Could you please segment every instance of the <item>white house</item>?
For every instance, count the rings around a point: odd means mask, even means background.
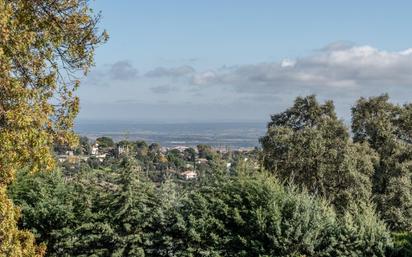
[[[189,147],[187,146],[183,146],[177,145],[179,146],[175,146],[170,149],[175,150],[177,150],[182,153],[183,152],[187,149],[189,149]]]
[[[98,155],[99,153],[99,145],[97,142],[95,143],[91,146],[91,155]]]
[[[194,171],[189,171],[191,170],[187,171],[186,171],[180,174],[180,175],[183,179],[188,180],[196,179],[197,177],[197,173]]]

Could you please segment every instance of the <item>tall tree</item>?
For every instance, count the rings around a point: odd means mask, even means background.
[[[261,140],[263,148],[263,163],[265,168],[275,174],[281,179],[291,181],[313,193],[319,194],[329,199],[335,206],[342,211],[351,204],[368,201],[371,195],[371,177],[373,173],[373,163],[376,157],[373,151],[365,144],[356,144],[352,143],[346,127],[336,116],[333,103],[329,101],[322,105],[317,102],[314,95],[303,98],[299,96],[292,107],[279,114],[273,115],[266,134]]]
[[[376,167],[373,183],[374,192],[378,210],[392,229],[412,231],[412,184],[411,180],[412,172],[412,106],[411,104],[401,106],[390,103],[388,95],[382,95],[377,97],[372,97],[368,99],[362,98],[358,100],[352,111],[352,128],[354,135],[354,141],[359,142],[368,142],[371,146],[380,156],[380,160]]]
[[[79,102],[73,91],[79,86],[79,81],[76,75],[81,71],[87,72],[92,65],[95,46],[107,39],[106,33],[98,34],[97,27],[99,16],[92,13],[87,0],[0,0],[0,182],[1,192],[5,191],[4,187],[13,180],[16,169],[28,165],[32,171],[53,167],[54,160],[51,148],[54,141],[63,144],[76,144],[76,138],[72,130],[73,120],[78,111]],[[14,208],[2,193],[0,205],[6,215],[0,221],[0,255],[13,256],[35,256],[34,252],[30,250],[31,242],[28,238],[19,236],[20,232],[15,229],[15,219],[9,217],[16,212],[8,208]],[[21,251],[12,251],[19,246]]]
[[[115,246],[113,250],[113,256],[145,256],[144,251],[144,245],[148,239],[147,229],[153,221],[153,210],[157,203],[155,196],[155,191],[153,183],[149,182],[141,173],[141,169],[133,159],[125,159],[119,172],[118,182],[116,181],[118,188],[113,194],[113,200],[109,203],[110,219],[115,224],[114,229],[116,235]]]

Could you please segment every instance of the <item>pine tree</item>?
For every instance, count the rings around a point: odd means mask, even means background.
[[[154,217],[152,211],[157,203],[155,196],[154,188],[152,183],[147,181],[145,177],[141,175],[141,170],[136,161],[130,158],[126,158],[119,172],[116,182],[118,188],[113,195],[112,201],[109,205],[109,218],[113,224],[115,235],[115,248],[112,256],[145,256],[144,251],[144,246],[147,242],[148,238],[147,230],[151,223]]]

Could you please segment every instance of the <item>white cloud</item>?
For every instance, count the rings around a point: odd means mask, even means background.
[[[282,68],[293,67],[295,66],[296,62],[295,60],[287,59],[283,59],[280,64],[280,65]]]
[[[205,71],[207,72],[203,72],[195,74],[192,79],[192,83],[195,85],[204,85],[216,82],[216,80],[217,76],[215,72],[211,71]]]
[[[370,46],[351,46],[343,44],[330,45],[311,55],[294,60],[286,59],[279,62],[242,65],[229,69],[222,69],[197,73],[193,76],[192,83],[196,85],[228,85],[241,92],[260,93],[278,93],[283,90],[292,89],[296,90],[301,89],[309,90],[348,89],[369,90],[373,93],[377,91],[386,91],[386,87],[395,86],[412,88],[412,49],[395,52],[390,52],[377,49]]]

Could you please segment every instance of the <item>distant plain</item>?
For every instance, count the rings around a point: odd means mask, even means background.
[[[78,121],[75,130],[81,135],[94,139],[101,136],[108,136],[112,138],[116,141],[127,139],[136,141],[141,140],[151,143],[160,143],[162,146],[171,147],[179,145],[190,146],[195,146],[198,144],[207,144],[216,147],[226,147],[234,149],[249,147],[254,147],[259,145],[259,138],[264,135],[266,124],[262,122],[260,123],[256,122],[206,123],[180,123],[156,124],[125,122],[103,121]]]

